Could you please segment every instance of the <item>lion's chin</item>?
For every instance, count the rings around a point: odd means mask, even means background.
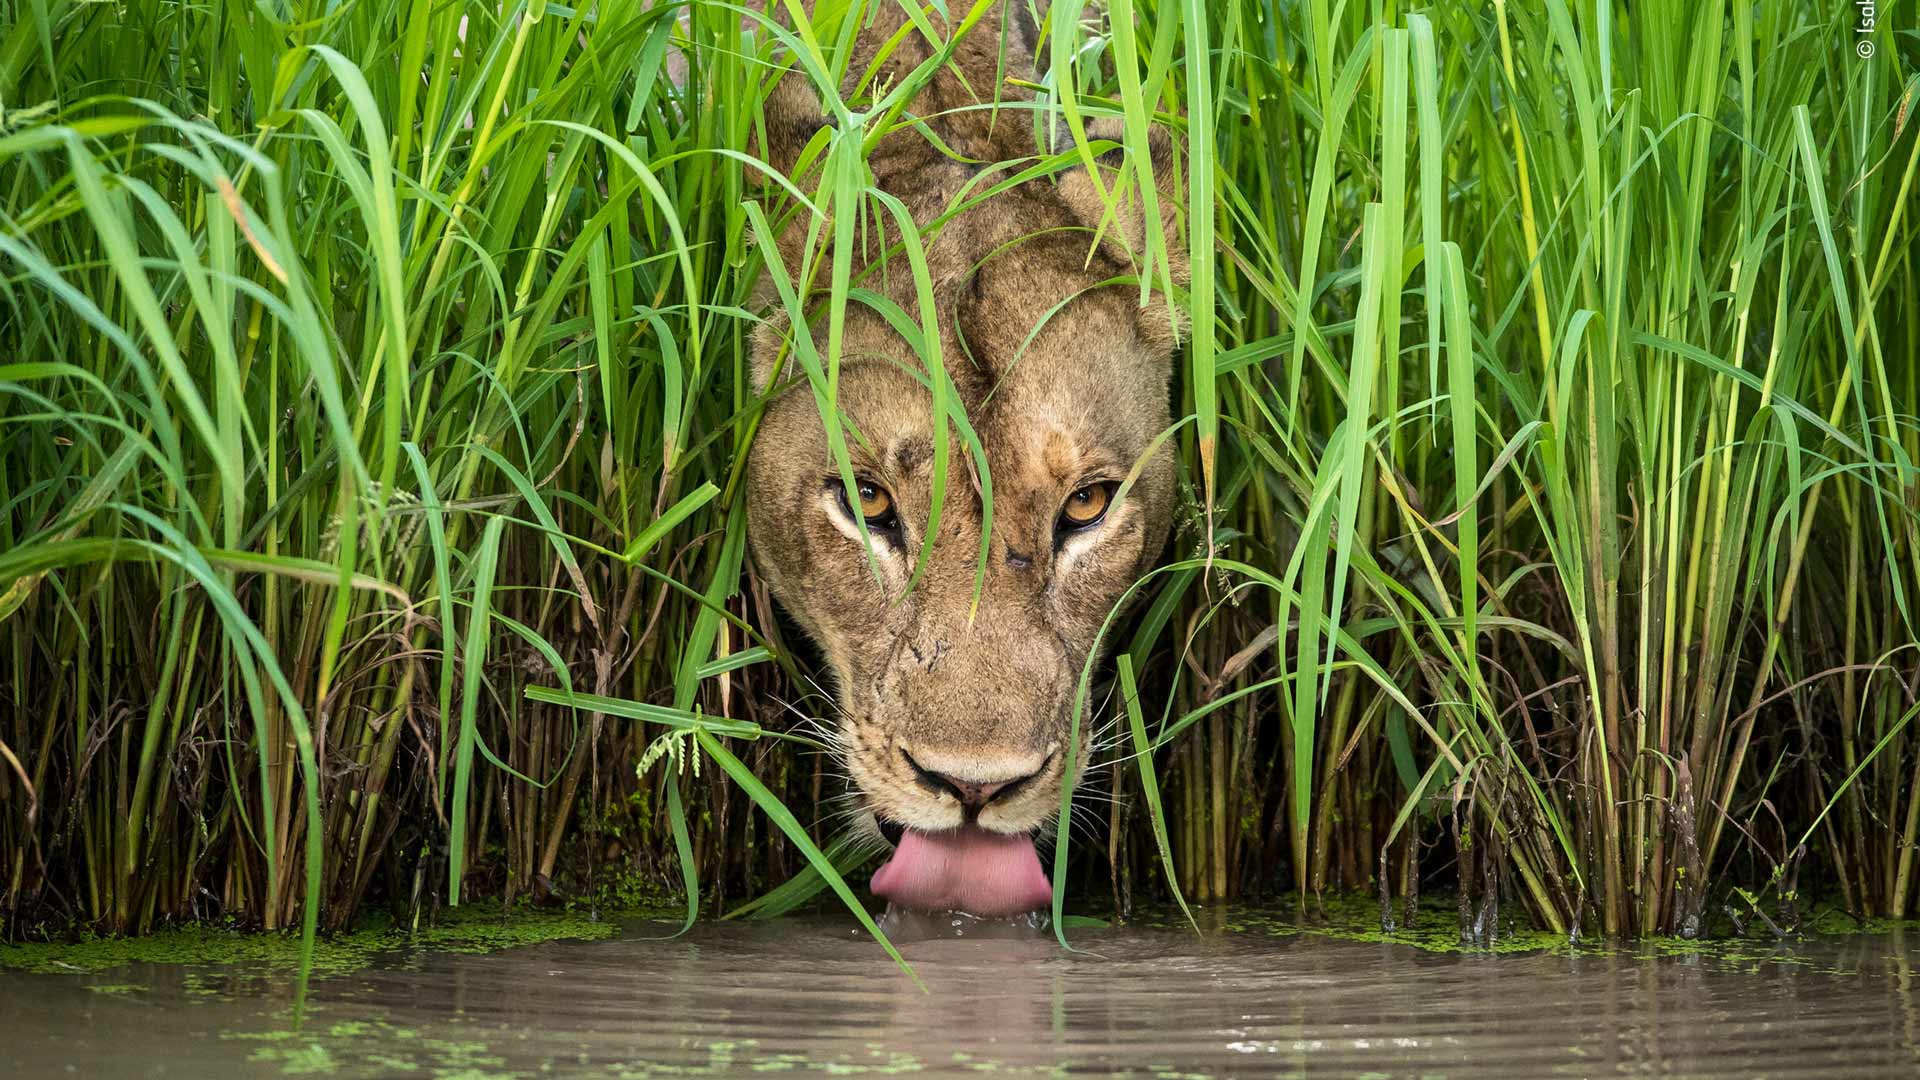
[[[980,916],[1018,915],[1051,905],[1052,891],[1030,834],[993,833],[974,824],[933,833],[910,828],[903,831],[891,858],[872,876],[872,892],[898,906],[930,911],[961,911]]]

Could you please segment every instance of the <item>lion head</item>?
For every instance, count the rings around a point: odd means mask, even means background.
[[[1110,212],[1099,188],[1120,189],[1121,150],[1098,157],[1099,181],[1079,163],[979,199],[979,194],[1051,155],[1035,141],[1034,109],[1006,106],[1031,100],[1002,77],[1031,76],[1038,33],[1016,1],[980,20],[910,105],[911,118],[881,139],[870,158],[873,184],[902,202],[922,231],[944,366],[988,467],[953,434],[951,468],[929,548],[937,433],[928,362],[878,303],[848,302],[839,352],[837,406],[856,480],[850,493],[831,448],[818,397],[791,358],[793,324],[765,292],[770,317],[754,337],[754,375],[771,395],[747,465],[749,533],[757,571],[776,599],[819,645],[837,686],[840,746],[858,799],[897,850],[873,881],[876,892],[909,906],[993,914],[1031,910],[1049,897],[1032,839],[1056,817],[1069,754],[1074,694],[1110,611],[1164,548],[1175,501],[1174,459],[1156,440],[1167,429],[1176,319],[1164,296],[1141,306],[1145,218],[1137,191]],[[863,215],[852,260],[856,283],[919,321],[916,286],[885,214]],[[881,63],[876,85],[894,85],[936,49],[889,4],[857,36],[846,93],[893,36],[905,35]],[[823,122],[819,104],[793,74],[772,95],[767,118],[769,163],[789,171]],[[777,256],[789,278],[801,278],[811,224],[803,216],[779,235]],[[824,314],[807,330],[821,357],[830,348]],[[1119,137],[1097,124],[1092,139]]]

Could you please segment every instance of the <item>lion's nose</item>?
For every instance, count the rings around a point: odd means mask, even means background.
[[[987,805],[1009,796],[1022,788],[1044,770],[1047,762],[1043,761],[1039,767],[1026,774],[1003,779],[986,781],[964,777],[954,772],[937,772],[924,767],[902,748],[901,755],[913,771],[916,779],[922,786],[936,793],[952,795],[960,804],[968,821],[974,820]]]

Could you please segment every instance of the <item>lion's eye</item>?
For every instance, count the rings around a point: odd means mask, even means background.
[[[863,481],[857,486],[861,512],[870,522],[884,517],[892,511],[893,503],[890,494],[884,489],[870,482]]]
[[[1075,530],[1088,528],[1096,524],[1103,518],[1111,503],[1113,494],[1113,485],[1103,482],[1088,485],[1074,491],[1067,499],[1060,513],[1059,528],[1063,530]]]
[[[860,478],[856,480],[855,490],[859,500],[860,515],[864,517],[869,528],[879,530],[891,530],[896,524],[896,516],[893,498],[885,488],[868,479]],[[830,482],[838,492],[843,510],[850,516],[854,515],[845,488],[837,479]]]

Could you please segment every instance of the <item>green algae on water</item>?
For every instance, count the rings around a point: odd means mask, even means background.
[[[355,1020],[330,1024],[321,1029],[304,1033],[285,1029],[224,1032],[220,1039],[261,1043],[246,1056],[249,1061],[275,1065],[286,1075],[319,1075],[345,1070],[360,1072],[370,1067],[385,1075],[420,1075],[442,1080],[489,1080],[521,1073],[503,1072],[507,1060],[486,1043],[472,1038],[433,1037],[414,1029],[379,1020]]]
[[[170,929],[139,937],[92,937],[70,942],[0,944],[0,968],[52,974],[98,972],[133,963],[200,965],[243,965],[258,969],[293,972],[299,965],[300,941],[296,934],[244,931],[204,925]],[[615,924],[578,915],[525,912],[502,917],[497,913],[456,911],[434,925],[410,930],[383,919],[351,932],[323,937],[315,944],[314,975],[337,975],[364,968],[380,955],[405,950],[466,953],[480,953],[555,940],[599,940],[613,936]]]
[[[1920,919],[1900,919],[1859,916],[1836,907],[1823,907],[1812,914],[1806,921],[1804,928],[1812,932],[1827,935],[1874,934],[1891,934],[1904,931],[1920,931]]]
[[[1500,931],[1490,944],[1475,944],[1461,938],[1457,908],[1451,895],[1439,894],[1422,898],[1412,913],[1395,904],[1396,928],[1383,930],[1378,901],[1370,896],[1345,895],[1310,898],[1301,904],[1293,896],[1265,906],[1233,905],[1194,908],[1203,931],[1211,933],[1319,937],[1346,941],[1409,946],[1426,952],[1463,955],[1534,954],[1593,957],[1607,955],[1648,959],[1698,957],[1750,972],[1764,965],[1819,966],[1795,947],[1804,940],[1871,935],[1893,935],[1920,930],[1920,920],[1866,919],[1826,905],[1813,910],[1784,937],[1761,931],[1742,936],[1731,932],[1731,923],[1716,923],[1726,931],[1694,938],[1653,937],[1613,940],[1594,937],[1575,938],[1529,927],[1521,916],[1500,919]],[[1157,908],[1136,914],[1134,924],[1184,933],[1185,917],[1171,909]],[[1822,968],[1829,974],[1847,974],[1841,968]]]
[[[124,995],[145,992],[151,988],[143,985],[126,983],[102,983],[86,986],[87,990],[93,993],[105,995]]]
[[[1329,895],[1300,902],[1290,897],[1278,903],[1259,907],[1241,904],[1193,908],[1203,931],[1274,936],[1311,935],[1341,940],[1407,945],[1431,952],[1460,953],[1521,953],[1573,946],[1565,936],[1531,928],[1518,920],[1504,920],[1490,944],[1476,944],[1462,940],[1456,911],[1449,897],[1424,897],[1411,917],[1396,904],[1397,925],[1391,932],[1382,928],[1378,900],[1361,895]],[[1136,924],[1170,930],[1185,930],[1185,916],[1176,911],[1157,909],[1136,915]]]
[[[249,1055],[248,1060],[255,1063],[269,1063],[277,1066],[282,1074],[291,1076],[310,1075],[325,1075],[337,1071],[338,1065],[333,1056],[325,1046],[316,1042],[308,1042],[301,1045],[292,1047],[264,1046]]]

